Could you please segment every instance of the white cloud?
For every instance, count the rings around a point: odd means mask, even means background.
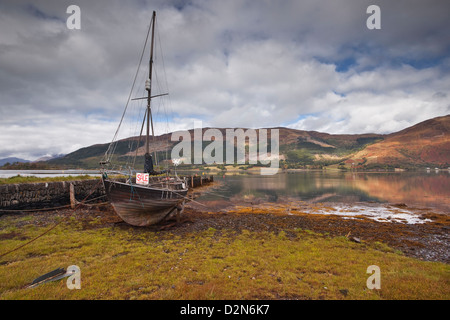
[[[35,158],[43,154],[70,152],[81,146],[109,142],[114,132],[127,98],[152,10],[158,11],[156,62],[163,62],[166,69],[157,69],[159,79],[166,73],[170,95],[169,103],[155,106],[157,133],[191,128],[194,120],[202,120],[204,126],[238,127],[266,127],[283,125],[301,129],[339,133],[390,132],[402,129],[425,119],[450,113],[448,89],[450,85],[448,1],[430,0],[377,1],[382,13],[382,30],[370,31],[365,27],[366,9],[372,3],[368,0],[321,1],[317,0],[245,1],[194,0],[190,2],[168,1],[78,1],[81,11],[81,30],[67,30],[65,22],[70,1],[2,1],[0,8],[0,157],[23,155]],[[164,61],[158,47],[161,41],[164,53]],[[166,91],[165,83],[161,82],[160,92]],[[122,131],[125,137],[135,129]],[[142,88],[144,78],[140,78],[138,85]]]
[[[290,127],[306,130],[316,130],[331,133],[391,133],[430,118],[450,114],[450,97],[444,93],[446,84],[450,84],[450,76],[440,76],[437,69],[422,70],[408,69],[407,73],[403,69],[395,70],[376,70],[360,74],[344,75],[335,88],[344,92],[343,96],[328,93],[323,99],[314,100],[314,110],[322,110],[326,107],[328,111],[321,111],[319,115],[311,116],[290,125]]]

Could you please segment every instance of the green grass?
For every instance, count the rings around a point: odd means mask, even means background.
[[[88,175],[68,176],[50,177],[46,177],[26,176],[17,175],[12,177],[6,178],[0,178],[0,184],[15,184],[24,183],[45,182],[49,182],[68,181],[81,180],[94,179],[98,179],[98,177]]]
[[[43,237],[27,246],[0,259],[0,299],[285,299],[450,299],[449,266],[443,263],[427,262],[405,257],[382,243],[368,243],[358,244],[350,241],[345,237],[331,237],[306,230],[296,229],[281,233],[222,230],[210,229],[181,236],[168,232],[154,232],[144,228],[118,227],[98,227],[98,220],[92,220],[88,226],[72,218]],[[45,228],[36,226],[29,217],[5,216],[0,221],[0,254],[9,250],[40,234]],[[66,279],[49,283],[30,289],[25,288],[34,278],[60,267],[66,268],[70,265],[78,265],[81,270],[81,290],[69,290],[66,286]],[[369,276],[366,272],[368,265],[378,265],[381,270],[381,290],[369,290],[365,285]]]

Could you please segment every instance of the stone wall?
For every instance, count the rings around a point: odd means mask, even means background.
[[[104,188],[102,182],[98,179],[85,180],[39,183],[30,183],[12,184],[0,185],[0,209],[6,209],[10,210],[21,209],[29,209],[46,208],[62,206],[70,204],[70,184],[74,185],[75,196],[76,200],[81,201],[93,191],[88,199],[96,198],[105,194]]]
[[[98,179],[91,179],[89,180],[83,180],[40,183],[28,183],[0,185],[0,214],[2,210],[17,210],[49,208],[64,206],[70,204],[70,184],[74,185],[75,200],[82,201],[91,193],[87,200],[96,198],[105,195],[103,183]],[[186,176],[186,182],[191,189],[213,181],[213,176],[208,177],[202,176]],[[106,197],[99,199],[99,201],[106,201]]]
[[[188,185],[188,187],[193,188],[199,187],[203,185],[208,183],[213,182],[213,176],[211,175],[210,177],[202,176],[187,176],[183,177],[185,178]]]

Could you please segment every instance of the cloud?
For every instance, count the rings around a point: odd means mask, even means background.
[[[450,83],[450,44],[448,14],[450,7],[449,1],[429,0],[376,1],[381,9],[381,30],[366,29],[367,8],[373,1],[342,0],[338,1],[315,0],[245,1],[194,0],[190,1],[77,1],[81,11],[81,30],[68,30],[66,25],[68,1],[2,1],[0,11],[0,157],[21,156],[32,159],[48,153],[65,153],[96,143],[106,143],[112,138],[126,102],[153,9],[158,13],[155,57],[157,77],[155,92],[170,92],[168,99],[155,103],[153,111],[158,134],[192,127],[195,120],[202,120],[204,126],[235,127],[267,127],[282,126],[335,133],[393,132],[432,117],[450,113],[448,90]],[[130,106],[130,116],[126,123],[136,120],[142,112]],[[140,130],[139,120],[133,129],[123,131],[122,136],[134,134]],[[138,79],[138,88],[143,92],[145,76]]]
[[[315,100],[313,109],[318,110],[327,108],[327,110],[300,120],[290,126],[297,129],[323,131],[331,133],[387,133],[394,132],[427,119],[450,113],[450,100],[444,89],[450,84],[450,75],[440,76],[440,72],[437,68],[420,70],[413,69],[409,66],[405,66],[396,70],[389,69],[343,75],[335,88],[341,94],[329,94],[322,99]]]

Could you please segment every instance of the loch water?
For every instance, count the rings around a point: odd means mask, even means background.
[[[408,206],[434,208],[444,212],[450,213],[450,172],[446,170],[437,170],[418,172],[345,172],[320,170],[316,171],[286,172],[273,175],[245,174],[214,174],[214,181],[219,182],[215,189],[203,195],[198,199],[205,201],[212,201],[222,199],[233,201],[245,200],[252,201],[264,200],[266,202],[281,203],[288,200],[299,200],[314,203],[343,203],[347,204],[366,203],[380,203],[399,204]]]

